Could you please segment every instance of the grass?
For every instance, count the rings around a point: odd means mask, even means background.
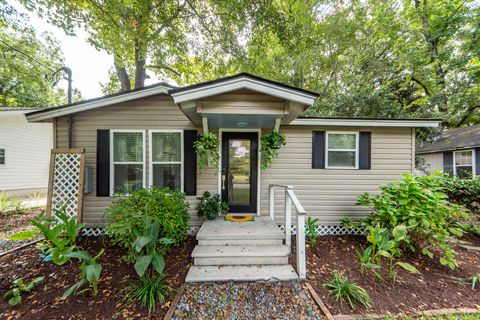
[[[332,272],[332,277],[325,283],[325,287],[330,291],[330,293],[337,301],[342,300],[347,302],[353,310],[356,306],[360,305],[366,308],[370,307],[370,299],[368,294],[363,288],[358,285],[354,283],[349,281],[348,278],[342,275],[336,270]]]
[[[21,200],[17,198],[10,195],[9,193],[5,192],[0,192],[0,214],[4,215],[5,216],[15,214],[19,214],[24,213],[29,210],[23,204]]]

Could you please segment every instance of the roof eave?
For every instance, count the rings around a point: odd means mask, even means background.
[[[317,118],[313,119],[304,118],[300,118],[291,122],[290,125],[318,126],[357,126],[380,127],[402,127],[411,128],[430,127],[435,128],[439,126],[442,121],[437,119],[431,120],[425,120],[427,119],[418,120],[414,119],[410,120],[402,119],[403,120],[395,119],[334,119],[330,118],[322,119]]]
[[[180,103],[205,98],[211,96],[242,89],[248,89],[259,92],[307,105],[312,105],[318,95],[310,92],[306,92],[299,89],[295,89],[275,83],[255,78],[245,75],[240,76],[226,79],[226,80],[209,83],[201,85],[178,89],[168,91],[176,103]]]

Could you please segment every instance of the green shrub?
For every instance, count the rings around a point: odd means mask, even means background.
[[[365,289],[354,283],[349,281],[347,277],[343,276],[337,271],[335,270],[332,274],[331,278],[325,283],[325,287],[329,290],[331,295],[335,298],[336,301],[342,300],[347,302],[353,310],[357,305],[361,305],[366,308],[370,307],[370,299],[368,294]]]
[[[43,281],[45,277],[41,276],[33,279],[30,283],[26,284],[22,278],[14,280],[9,290],[2,296],[6,299],[11,298],[7,301],[10,306],[14,306],[22,302],[22,298],[21,293],[28,293],[32,291],[34,287]]]
[[[109,224],[106,229],[107,234],[111,239],[113,243],[121,246],[128,250],[127,259],[132,262],[136,254],[132,246],[138,234],[142,233],[146,227],[144,217],[149,217],[158,219],[160,225],[159,234],[159,238],[167,238],[178,244],[185,240],[188,232],[188,221],[190,217],[188,212],[189,204],[186,200],[183,193],[166,188],[162,189],[153,187],[148,190],[142,189],[132,192],[128,197],[116,196],[114,202],[107,210]],[[159,251],[163,254],[167,252],[172,244],[161,244]]]
[[[475,179],[462,179],[445,175],[443,177],[443,181],[448,198],[450,202],[457,204],[462,205],[469,209],[473,213],[480,214],[480,177]]]
[[[222,200],[219,194],[214,194],[213,196],[210,192],[206,191],[201,196],[196,198],[200,200],[196,207],[198,216],[210,219],[214,218],[220,215],[224,215],[228,213],[229,208],[227,204]]]
[[[367,219],[358,224],[367,227],[367,238],[371,244],[372,239],[377,237],[372,234],[376,230],[384,235],[384,242],[394,241],[394,243],[388,246],[397,250],[394,259],[399,258],[404,250],[415,252],[420,252],[433,259],[433,249],[441,251],[439,262],[453,269],[458,266],[455,257],[455,251],[450,247],[447,238],[463,235],[458,221],[465,217],[465,211],[460,206],[449,204],[442,177],[438,175],[418,177],[406,173],[400,181],[389,183],[380,187],[381,193],[376,195],[365,193],[359,197],[357,204],[370,207],[374,210],[368,215]],[[394,233],[400,230],[406,234],[398,239]],[[370,250],[370,256],[375,255],[375,250]]]

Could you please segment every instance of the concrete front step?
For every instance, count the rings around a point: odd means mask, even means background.
[[[242,239],[231,239],[225,238],[227,239],[207,240],[198,240],[198,244],[202,246],[226,246],[249,245],[282,245],[284,240],[280,239],[265,239],[261,240],[257,239],[256,240]]]
[[[213,282],[236,281],[288,281],[298,279],[298,277],[291,265],[263,265],[259,266],[251,265],[247,266],[241,265],[235,266],[191,266],[186,278],[186,282]]]
[[[206,240],[223,240],[221,241],[232,240],[280,240],[284,239],[284,235],[273,220],[269,217],[255,217],[255,220],[250,222],[244,222],[240,223],[223,220],[223,217],[220,217],[215,220],[205,221],[197,234],[197,240],[201,241]]]
[[[250,246],[211,246],[197,245],[191,254],[194,259],[194,265],[212,266],[225,265],[275,265],[288,264],[289,251],[287,247],[283,245],[276,245],[262,246],[258,245]]]

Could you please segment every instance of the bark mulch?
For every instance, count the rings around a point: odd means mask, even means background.
[[[365,237],[361,236],[322,236],[314,247],[307,249],[307,278],[326,305],[333,314],[412,314],[417,311],[447,308],[480,308],[480,287],[473,290],[471,286],[460,283],[456,278],[465,278],[470,277],[480,272],[480,252],[463,248],[458,245],[453,245],[457,253],[458,268],[451,270],[447,267],[441,266],[438,262],[420,254],[406,254],[402,257],[402,261],[409,262],[419,270],[422,274],[414,274],[399,269],[395,284],[390,280],[381,281],[372,275],[364,276],[360,273],[360,266],[356,251],[366,246]],[[360,308],[353,310],[345,303],[338,303],[332,298],[324,287],[324,283],[330,277],[332,270],[337,270],[351,280],[366,289],[371,299],[371,307],[367,310]],[[480,247],[480,237],[469,237],[461,238],[474,246]]]
[[[299,282],[249,283],[230,283],[198,284],[191,284],[187,286],[183,295],[172,318],[176,320],[183,319],[322,319],[322,313],[311,298],[309,293]]]
[[[137,305],[127,307],[123,304],[121,291],[123,278],[127,276],[135,276],[134,266],[126,263],[120,259],[124,252],[121,248],[110,245],[99,237],[81,238],[79,244],[91,254],[98,252],[102,247],[106,248],[104,255],[98,260],[104,266],[98,286],[99,292],[95,298],[88,293],[84,295],[70,297],[64,301],[60,299],[64,291],[79,280],[78,262],[68,263],[60,267],[51,262],[41,262],[39,258],[39,251],[33,246],[21,249],[0,258],[0,292],[1,296],[8,289],[12,281],[18,278],[22,278],[28,281],[34,277],[45,276],[44,282],[39,285],[29,294],[24,294],[22,303],[14,307],[9,307],[5,300],[0,298],[0,319],[142,319],[149,318],[147,310]],[[174,247],[166,257],[166,282],[171,286],[178,289],[184,281],[186,274],[192,262],[190,256],[196,242],[193,237],[189,237],[183,244]],[[161,319],[167,311],[176,292],[172,292],[171,297],[163,305],[157,304],[157,312],[151,319]]]

